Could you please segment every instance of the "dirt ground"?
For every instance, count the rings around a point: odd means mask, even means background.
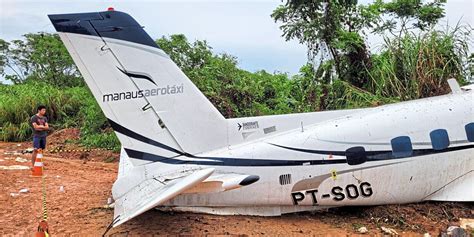
[[[108,232],[107,236],[168,235],[235,235],[306,236],[310,235],[339,236],[358,235],[356,230],[363,226],[367,227],[369,235],[381,235],[380,226],[392,228],[402,235],[421,235],[427,232],[436,237],[450,225],[456,225],[460,218],[474,218],[474,203],[441,203],[431,202],[420,204],[398,205],[370,207],[356,207],[332,209],[322,212],[292,214],[279,217],[219,216],[200,214],[163,212],[152,210]],[[50,233],[54,236],[67,236],[102,235],[113,218],[113,209],[106,208],[107,199],[111,194],[111,187],[116,177],[118,165],[118,154],[110,151],[100,151],[84,152],[80,151],[66,152],[45,152],[45,178],[47,206],[47,214]],[[42,216],[42,178],[31,177],[29,170],[12,170],[0,169],[0,235],[25,236],[33,235]],[[11,167],[12,165],[29,166],[31,154],[24,154],[20,152],[31,146],[29,143],[0,143],[0,167]],[[74,142],[78,135],[76,129],[55,133],[54,142],[48,144],[50,150],[57,147],[64,149],[78,149]],[[22,188],[29,191],[21,193]]]

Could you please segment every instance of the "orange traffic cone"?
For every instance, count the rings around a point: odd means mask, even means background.
[[[42,160],[43,156],[42,149],[38,149],[33,169],[32,170],[32,176],[39,177],[41,177],[43,174],[43,164]]]

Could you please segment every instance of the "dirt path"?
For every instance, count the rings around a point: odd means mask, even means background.
[[[116,163],[111,163],[89,162],[85,164],[79,160],[52,159],[45,156],[45,181],[47,189],[48,222],[52,233],[60,233],[66,235],[78,233],[98,233],[101,226],[106,226],[109,218],[114,214],[109,210],[101,209],[110,194],[110,189],[116,175]],[[42,205],[41,178],[32,177],[30,170],[1,170],[0,175],[0,181],[2,189],[0,195],[0,216],[5,217],[0,219],[0,234],[9,234],[30,235],[36,229],[38,222],[42,216],[41,203]],[[12,165],[29,165],[29,155],[2,155],[4,161],[0,164],[5,166]],[[26,163],[19,163],[14,160],[18,157],[28,159]],[[16,194],[23,188],[29,189],[27,193]],[[64,192],[60,191],[60,186],[64,186]],[[0,149],[1,154],[5,154],[4,150]]]
[[[408,235],[415,234],[419,235],[427,231],[435,236],[450,223],[461,217],[473,218],[473,204],[451,204],[427,203],[398,206],[337,209],[327,212],[285,215],[278,217],[218,216],[187,213],[168,213],[152,210],[110,231],[108,235],[119,236],[155,234],[212,235],[259,235],[300,236],[315,235],[344,236],[356,234],[356,229],[362,226],[367,227],[372,235],[381,233],[379,227],[384,226],[396,229],[398,233]],[[66,236],[101,235],[113,218],[113,210],[104,207],[117,173],[117,163],[107,163],[100,161],[81,161],[78,154],[63,155],[45,154],[45,179],[47,190],[48,221],[51,233],[55,236]],[[30,177],[30,170],[0,170],[0,235],[32,236],[41,217],[41,178]],[[0,166],[22,165],[28,167],[31,154],[19,154],[14,152],[26,148],[26,143],[19,147],[12,143],[0,143]],[[88,157],[88,160],[104,160],[96,154]],[[28,193],[17,193],[24,188],[28,189]],[[59,189],[64,186],[64,193]]]

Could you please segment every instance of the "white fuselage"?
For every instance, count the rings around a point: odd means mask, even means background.
[[[206,154],[202,154],[196,159],[185,159],[199,162],[222,156],[221,162],[229,164],[207,165],[192,164],[179,167],[184,170],[194,166],[201,168],[209,166],[225,172],[244,173],[258,175],[261,179],[254,184],[231,191],[205,194],[181,194],[164,205],[166,206],[187,207],[215,207],[211,210],[207,208],[182,208],[182,210],[200,211],[221,214],[256,214],[269,215],[285,213],[273,210],[278,206],[287,206],[291,211],[296,206],[319,206],[372,205],[417,202],[425,200],[459,200],[472,201],[474,197],[474,143],[468,141],[465,126],[474,121],[473,102],[473,92],[460,93],[360,110],[345,116],[303,126],[298,119],[287,120],[286,123],[294,123],[297,128],[272,136],[261,138]],[[373,160],[357,165],[349,165],[345,162],[339,163],[332,161],[345,160],[344,156],[329,154],[318,154],[319,151],[342,151],[355,146],[363,146],[367,152],[376,151],[392,151],[391,139],[401,136],[410,137],[414,152],[421,149],[423,152],[406,157],[388,158],[381,157],[379,161]],[[449,135],[450,147],[439,151],[432,151],[430,132],[438,129],[445,129]],[[230,127],[237,131],[236,135],[258,129],[256,126],[239,132],[236,123],[255,122],[261,124],[263,117],[229,120]],[[149,171],[154,169],[162,171],[162,163],[149,164]],[[247,207],[266,206],[273,208],[257,211]],[[280,124],[266,124],[266,127],[275,126],[277,131]],[[242,207],[221,210],[216,207]],[[253,160],[257,161],[256,165],[247,164]],[[291,164],[294,160],[307,162]],[[268,160],[261,165],[258,160]],[[285,179],[282,185],[280,175]]]

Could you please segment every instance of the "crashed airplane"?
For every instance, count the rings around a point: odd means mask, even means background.
[[[122,12],[110,10],[103,12],[49,15],[50,19],[120,141],[122,145],[117,179],[111,189],[115,204],[113,227],[117,226],[153,208],[225,215],[252,215],[271,216],[338,206],[398,204],[431,200],[442,201],[474,201],[474,95],[471,88],[462,88],[454,81],[450,81],[452,94],[370,108],[281,115],[226,119],[131,16]]]

